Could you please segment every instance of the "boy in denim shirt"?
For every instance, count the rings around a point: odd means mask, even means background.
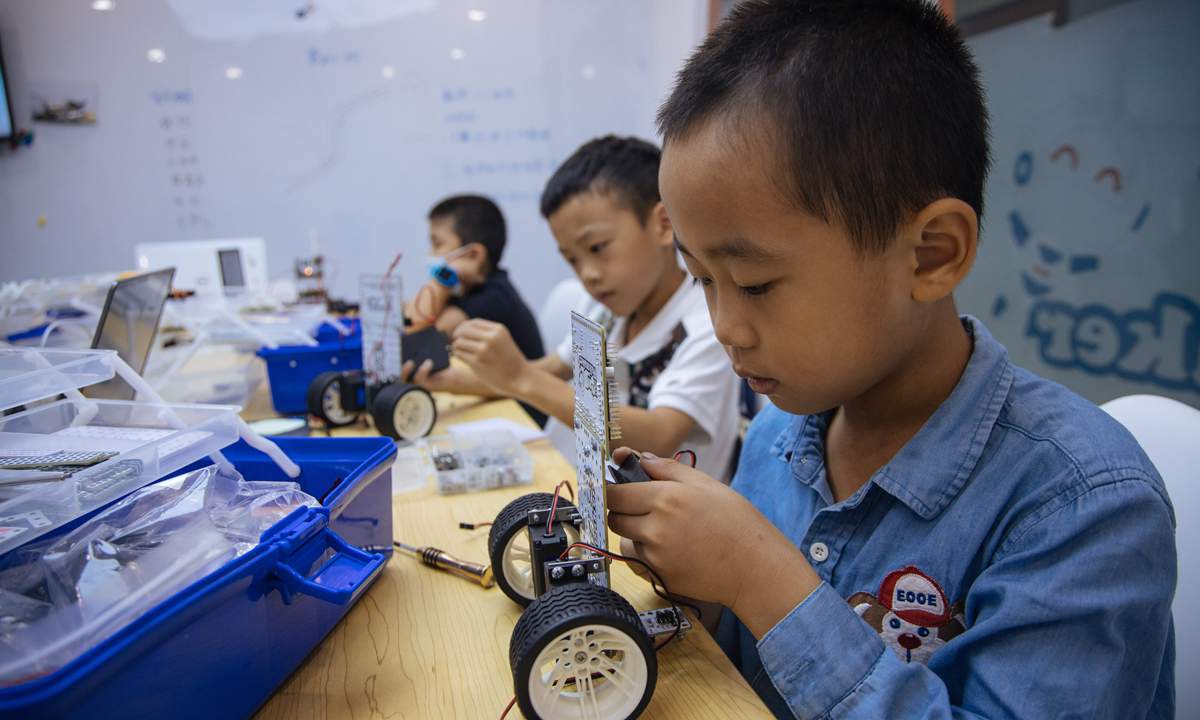
[[[738,372],[774,403],[751,426],[731,489],[680,463],[648,457],[642,466],[657,481],[608,488],[609,522],[626,551],[651,564],[673,592],[724,605],[716,639],[779,717],[1170,717],[1174,710],[1171,603],[1176,571],[1172,510],[1159,475],[1130,435],[1093,404],[1010,363],[1003,348],[974,317],[959,317],[952,294],[975,261],[988,152],[987,118],[977,70],[956,29],[924,0],[752,0],[740,4],[689,61],[658,117],[665,143],[659,186],[688,268],[703,284],[715,332]]]

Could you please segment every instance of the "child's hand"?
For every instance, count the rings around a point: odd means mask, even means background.
[[[799,550],[741,495],[707,475],[679,463],[643,454],[642,468],[657,481],[607,486],[608,522],[614,532],[632,541],[633,554],[654,568],[673,594],[719,603],[731,609],[759,638],[819,585],[820,580]],[[613,454],[619,463],[628,451],[623,449]]]
[[[406,318],[409,324],[407,331],[410,332],[422,329],[430,324],[423,314],[419,313],[416,307],[415,300],[406,300],[403,304],[403,317]]]
[[[413,361],[407,361],[403,364],[401,372],[401,381],[412,383],[432,392],[444,392],[460,394],[478,394],[478,383],[473,383],[469,373],[460,368],[452,366],[436,373],[432,373],[433,361],[427,359],[418,367],[414,367]]]
[[[622,537],[620,539],[620,554],[626,556],[639,557],[637,548],[632,540]],[[653,583],[653,577],[646,568],[646,567],[639,563],[627,563],[628,566],[634,574],[648,582]]]
[[[515,343],[505,325],[485,320],[473,319],[462,323],[454,330],[452,348],[454,355],[467,363],[479,379],[500,394],[514,396],[518,381],[528,366],[528,362]]]

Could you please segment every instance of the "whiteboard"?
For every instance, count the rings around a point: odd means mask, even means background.
[[[232,237],[263,237],[271,278],[289,273],[293,258],[318,250],[331,258],[330,284],[335,295],[355,297],[358,273],[378,271],[402,251],[401,275],[410,287],[422,279],[427,242],[426,212],[440,197],[477,191],[497,198],[509,222],[509,245],[504,262],[534,310],[556,282],[569,275],[536,208],[541,189],[553,168],[586,139],[609,132],[653,138],[653,115],[683,59],[704,33],[707,3],[702,0],[517,0],[468,2],[425,0],[349,0],[309,3],[298,0],[117,0],[112,11],[96,12],[84,0],[0,0],[0,27],[18,124],[36,131],[33,147],[0,155],[0,280],[133,268],[137,243]],[[92,99],[98,122],[84,127],[29,123],[33,94],[75,93]]]

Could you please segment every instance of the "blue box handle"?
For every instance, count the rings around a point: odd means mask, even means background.
[[[350,604],[363,591],[370,580],[388,560],[384,554],[366,552],[349,544],[331,529],[325,528],[320,535],[326,546],[336,551],[310,578],[304,576],[282,559],[277,562],[273,573],[279,581],[277,585],[286,604],[290,604],[294,594],[308,595],[336,605]]]

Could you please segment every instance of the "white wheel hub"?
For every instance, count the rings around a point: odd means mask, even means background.
[[[355,419],[355,415],[344,409],[341,396],[341,381],[334,381],[327,385],[322,395],[322,408],[327,419],[334,424],[348,424]]]
[[[531,670],[528,680],[529,699],[538,716],[548,720],[604,720],[627,717],[638,707],[645,692],[648,680],[647,662],[642,650],[635,640],[623,631],[609,625],[591,624],[572,629],[546,645],[539,654]]]
[[[503,562],[503,573],[510,586],[521,595],[532,600],[535,596],[532,572],[532,562],[527,532],[523,528],[513,534],[506,545],[502,556]],[[569,543],[579,542],[579,534],[574,526],[567,524],[565,530]],[[571,556],[579,554],[576,549]],[[539,531],[534,527],[533,532]]]
[[[422,436],[434,423],[434,417],[435,407],[430,397],[416,390],[404,394],[395,405],[393,413],[393,426],[407,436],[414,438]]]

